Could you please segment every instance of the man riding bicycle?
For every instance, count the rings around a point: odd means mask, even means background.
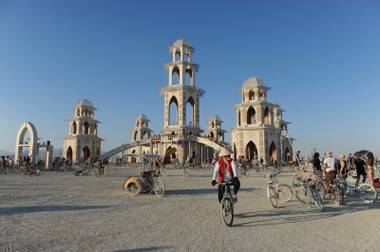
[[[216,163],[215,165],[212,183],[212,186],[216,185],[217,182],[218,184],[218,199],[220,203],[222,199],[224,193],[223,189],[225,188],[222,185],[223,181],[231,181],[234,187],[234,201],[237,202],[237,194],[240,188],[240,182],[238,178],[235,161],[231,159],[231,153],[230,151],[226,149],[222,149],[220,153],[219,154],[219,159]]]

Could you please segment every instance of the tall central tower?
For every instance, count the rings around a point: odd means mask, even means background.
[[[181,162],[185,161],[189,155],[199,152],[200,148],[195,142],[191,141],[191,136],[197,136],[200,134],[199,119],[199,111],[200,99],[205,91],[197,87],[196,82],[196,75],[200,66],[193,63],[192,58],[194,50],[190,43],[180,39],[175,42],[169,49],[171,55],[172,61],[165,65],[165,69],[168,73],[168,86],[161,89],[161,95],[164,99],[164,122],[163,135],[164,153],[161,154],[167,157],[176,158]]]

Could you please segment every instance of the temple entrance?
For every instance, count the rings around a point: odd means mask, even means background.
[[[250,141],[247,145],[246,147],[245,154],[245,158],[251,161],[251,160],[256,159],[257,159],[257,153],[258,153],[256,145],[252,142],[254,141]]]
[[[68,161],[72,161],[73,156],[73,152],[71,146],[69,146],[67,150],[67,152],[66,157]]]
[[[176,159],[176,155],[177,149],[174,147],[168,147],[165,153],[164,159],[164,163],[167,164],[172,163],[170,162]]]
[[[269,149],[269,158],[270,163],[275,164],[273,163],[277,161],[277,155],[276,144],[275,146],[274,142],[272,142]]]
[[[91,156],[90,150],[86,145],[83,149],[83,160],[85,161],[89,160]]]

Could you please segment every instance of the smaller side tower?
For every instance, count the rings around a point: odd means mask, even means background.
[[[84,99],[80,101],[75,105],[74,112],[74,118],[67,120],[69,123],[69,133],[64,139],[64,152],[63,157],[68,160],[75,162],[93,161],[100,156],[101,147],[101,143],[102,139],[98,135],[98,124],[101,123],[94,118],[94,112],[96,109],[93,105],[89,100]]]
[[[142,114],[140,114],[136,119],[135,123],[135,127],[130,130],[131,134],[131,142],[146,140],[151,138],[152,129],[149,129],[149,123],[150,121],[146,115]]]
[[[218,117],[220,116],[213,116],[208,119],[208,127],[206,130],[204,135],[210,139],[211,140],[217,142],[224,142],[224,135],[226,131],[222,129],[222,125],[223,121]]]

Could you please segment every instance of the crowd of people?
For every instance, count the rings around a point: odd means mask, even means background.
[[[325,178],[324,182],[327,190],[331,189],[330,188],[330,184],[335,182],[333,181],[338,177],[347,178],[349,173],[355,171],[356,173],[356,181],[355,185],[358,186],[360,182],[363,183],[368,183],[373,185],[377,187],[380,186],[379,179],[375,177],[375,168],[376,162],[374,156],[372,152],[368,152],[363,155],[355,155],[351,153],[347,157],[343,154],[339,154],[338,157],[334,157],[334,153],[330,152],[325,153],[321,160],[320,154],[316,152],[313,157],[312,162],[313,171],[315,175],[320,176],[324,173],[325,174]]]

